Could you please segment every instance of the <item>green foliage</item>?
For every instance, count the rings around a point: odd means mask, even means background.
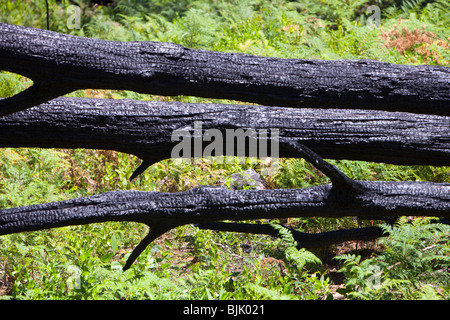
[[[15,149],[5,148],[0,151],[0,207],[5,208],[61,200],[64,198],[61,194],[61,190],[65,187],[65,183],[62,178],[64,171],[68,168],[69,164],[65,158],[65,154],[56,151],[33,149]],[[52,171],[47,170],[52,167]]]
[[[285,249],[285,253],[287,260],[291,262],[296,264],[296,266],[300,271],[305,266],[309,264],[322,264],[321,260],[317,256],[303,248],[297,250],[297,243],[294,239],[292,234],[289,230],[284,227],[280,225],[275,221],[271,221],[271,226],[278,231],[279,235],[279,239],[284,243]]]
[[[19,75],[6,72],[0,72],[0,82],[2,85],[0,88],[0,98],[5,98],[10,97],[19,92],[22,91],[31,85],[31,81]]]
[[[417,219],[409,223],[403,217],[395,226],[383,225],[384,230],[390,233],[388,237],[380,241],[384,248],[380,255],[361,261],[361,256],[350,254],[342,255],[336,258],[344,262],[342,270],[347,276],[346,288],[343,292],[350,298],[373,299],[448,299],[450,295],[450,276],[448,272],[450,265],[450,225],[436,223],[431,224],[429,219]]]
[[[430,22],[434,25],[439,26],[448,26],[450,19],[450,5],[448,1],[444,0],[403,0],[399,1],[394,1],[395,3],[391,6],[385,8],[381,13],[387,18],[391,18],[418,19],[423,22]]]

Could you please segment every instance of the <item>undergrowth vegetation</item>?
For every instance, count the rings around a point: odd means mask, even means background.
[[[384,225],[390,236],[368,243],[346,243],[314,251],[298,250],[291,235],[279,228],[280,237],[207,231],[191,225],[176,228],[155,241],[146,249],[132,268],[124,273],[121,269],[131,251],[147,232],[147,227],[139,224],[111,222],[0,236],[0,297],[7,299],[331,299],[339,297],[350,299],[450,299],[450,269],[449,226],[430,223],[430,219],[415,217],[410,223],[404,218],[392,226]],[[50,29],[79,36],[125,41],[167,41],[198,49],[245,53],[284,58],[338,59],[371,59],[404,64],[425,64],[447,66],[450,61],[449,1],[400,0],[372,1],[303,0],[299,1],[268,0],[218,1],[116,0],[111,6],[93,5],[87,0],[48,0]],[[133,156],[113,151],[4,148],[0,150],[0,209],[80,197],[118,189],[175,192],[202,185],[216,185],[234,173],[252,168],[258,172],[267,164],[261,161],[221,164],[211,160],[193,164],[168,159],[154,165],[132,183],[128,179],[140,161]],[[349,161],[330,161],[353,179],[370,180],[450,182],[450,167],[398,166],[376,163]],[[281,159],[279,169],[273,176],[264,176],[268,188],[299,188],[328,183],[328,179],[303,159]],[[2,0],[0,4],[0,22],[46,29],[46,8],[44,0]],[[311,217],[291,219],[282,222],[303,232],[319,232],[375,224],[379,222]],[[69,96],[121,99],[125,98],[168,101],[207,102],[212,100],[184,96],[164,97],[147,95],[126,91],[79,90]],[[31,81],[19,75],[0,72],[0,97],[9,97],[31,85]],[[375,2],[380,8],[380,27],[368,27],[371,14],[366,9]],[[78,3],[79,16],[72,3]]]

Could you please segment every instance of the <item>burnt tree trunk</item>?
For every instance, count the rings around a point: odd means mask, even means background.
[[[179,142],[171,140],[174,130],[184,129],[194,138],[196,123],[200,123],[202,136],[210,129],[219,130],[225,138],[227,130],[238,129],[259,131],[266,130],[269,134],[266,138],[258,135],[256,139],[266,139],[269,146],[273,129],[278,129],[279,139],[286,139],[301,143],[312,149],[323,158],[374,161],[405,165],[450,165],[450,117],[406,113],[362,110],[273,108],[274,107],[212,104],[196,104],[119,100],[72,98],[58,98],[34,108],[0,118],[0,147],[84,148],[114,150],[136,155],[145,162],[140,171],[148,165],[171,157],[172,148]],[[280,144],[279,157],[293,157],[294,153]],[[235,151],[227,154],[226,139],[223,139],[223,155],[237,155]],[[202,150],[211,141],[202,141]],[[251,142],[247,141],[246,148]]]
[[[450,69],[436,66],[418,66],[398,65],[369,60],[344,60],[332,61],[270,58],[237,53],[225,53],[190,49],[171,43],[143,42],[120,42],[78,37],[44,30],[0,23],[0,70],[14,72],[30,78],[34,81],[33,87],[0,102],[0,116],[26,109],[75,90],[88,88],[107,89],[126,89],[138,92],[170,96],[181,95],[231,99],[267,105],[288,107],[372,109],[443,115],[450,116]]]
[[[150,226],[149,234],[134,251],[126,265],[126,269],[149,243],[162,234],[171,229],[184,224],[213,222],[223,220],[278,219],[277,218],[316,216],[331,217],[357,216],[372,219],[385,219],[392,216],[410,215],[444,217],[450,218],[450,184],[446,183],[441,184],[425,182],[385,182],[353,181],[357,186],[352,193],[330,184],[300,189],[256,190],[230,190],[223,188],[201,187],[184,192],[171,193],[133,191],[115,191],[89,197],[57,202],[0,210],[0,235],[65,226],[111,221],[131,221],[143,223]]]

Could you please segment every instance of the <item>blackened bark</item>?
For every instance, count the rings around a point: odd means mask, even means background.
[[[328,247],[332,245],[348,241],[368,241],[377,239],[383,236],[387,236],[382,227],[378,226],[359,228],[343,229],[317,233],[306,233],[284,226],[283,227],[292,234],[294,241],[297,242],[297,248],[303,248],[308,249]],[[206,229],[218,231],[245,233],[270,235],[275,237],[279,236],[279,231],[270,224],[254,224],[244,223],[222,222],[212,222],[210,223],[202,223],[195,225],[200,229]]]
[[[229,190],[222,188],[201,187],[189,191],[172,194],[168,193],[129,191],[117,191],[84,198],[4,210],[0,210],[0,235],[4,234],[66,226],[111,221],[134,221],[150,225],[150,232],[132,252],[124,267],[127,270],[147,245],[159,236],[174,227],[192,223],[205,223],[229,220],[270,219],[293,217],[318,216],[329,217],[357,216],[362,218],[386,220],[403,215],[432,216],[450,218],[450,184],[422,182],[388,182],[356,181],[349,178],[306,146],[284,137],[279,142],[289,147],[294,156],[305,158],[331,179],[331,184],[301,189],[283,190]]]
[[[202,187],[179,193],[169,193],[134,191],[115,191],[89,197],[44,204],[0,210],[0,235],[72,225],[77,225],[109,221],[133,221],[150,225],[150,233],[135,250],[133,257],[126,265],[127,269],[141,251],[153,240],[168,230],[177,226],[194,223],[204,223],[227,220],[275,219],[279,218],[317,216],[330,217],[358,216],[362,218],[376,219],[385,219],[391,216],[417,215],[450,218],[450,183],[410,182],[389,182],[355,181],[359,186],[355,193],[350,195],[335,188],[330,184],[314,187],[298,189],[256,190],[230,190],[222,188]]]
[[[225,138],[228,129],[252,129],[257,132],[267,130],[270,139],[274,129],[279,129],[279,139],[299,142],[312,149],[323,158],[372,161],[406,165],[450,165],[450,117],[414,114],[408,113],[358,110],[277,108],[261,106],[209,104],[196,104],[119,100],[72,98],[58,98],[28,110],[0,118],[0,147],[82,148],[115,150],[136,155],[149,164],[170,158],[172,149],[178,142],[170,140],[174,130],[185,129],[193,136],[196,122],[201,124],[202,135],[209,129],[219,130]],[[292,157],[296,154],[282,143],[280,149],[280,157]],[[223,153],[227,154],[224,138]],[[211,141],[204,141],[203,146],[209,145]]]
[[[0,235],[4,234],[66,226],[111,221],[134,221],[150,225],[154,223],[179,225],[226,220],[276,219],[281,218],[314,216],[331,217],[357,216],[362,218],[383,220],[387,217],[404,215],[423,216],[450,217],[450,183],[410,182],[388,182],[358,181],[362,190],[356,194],[353,202],[343,202],[336,196],[336,192],[330,184],[299,189],[249,190],[233,190],[217,187],[199,187],[188,191],[175,193],[133,191],[114,191],[82,198],[50,203],[0,210]]]
[[[345,60],[331,61],[269,58],[236,53],[225,53],[190,49],[171,43],[143,42],[121,42],[77,37],[49,31],[0,23],[0,69],[21,74],[34,80],[34,86],[15,97],[0,101],[0,116],[16,112],[78,89],[92,88],[103,89],[125,89],[143,93],[173,96],[180,95],[231,99],[273,106],[323,108],[357,108],[445,115],[450,115],[450,69],[436,66],[418,66],[398,65],[369,60]]]
[[[0,210],[0,235],[19,232],[108,221],[133,221],[150,225],[150,232],[133,251],[124,268],[128,268],[151,241],[172,228],[189,223],[208,224],[223,220],[269,219],[312,216],[332,217],[355,216],[371,219],[385,219],[405,215],[430,216],[450,218],[450,184],[422,182],[373,182],[352,180],[322,158],[347,159],[409,164],[449,165],[450,70],[442,67],[397,65],[368,60],[321,61],[267,58],[242,54],[213,52],[189,49],[175,44],[150,42],[117,42],[76,37],[52,32],[0,23],[0,69],[21,74],[34,80],[33,86],[15,96],[0,101],[0,145],[4,147],[86,148],[115,150],[134,154],[143,159],[139,173],[152,163],[168,158],[175,143],[170,139],[174,130],[181,129],[193,134],[196,120],[202,122],[202,132],[208,129],[280,129],[280,157],[304,157],[331,179],[331,184],[302,189],[286,190],[228,190],[221,188],[203,187],[175,194],[153,192],[117,191],[73,200]],[[14,115],[9,114],[35,106],[75,90],[84,88],[123,89],[159,95],[190,95],[211,98],[222,98],[257,103],[273,107],[252,106],[167,104],[145,102],[78,99],[57,99],[46,104]],[[316,109],[286,109],[281,107],[307,107]],[[434,114],[439,116],[425,116],[419,114]]]

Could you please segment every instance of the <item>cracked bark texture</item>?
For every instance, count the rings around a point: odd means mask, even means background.
[[[0,23],[0,70],[14,72],[30,78],[35,82],[32,87],[10,98],[0,101],[0,116],[26,109],[75,90],[88,88],[99,89],[122,89],[168,96],[183,95],[237,100],[272,106],[322,108],[371,109],[441,115],[450,116],[450,69],[446,67],[397,65],[370,60],[339,60],[335,61],[269,58],[237,53],[227,53],[189,49],[176,44],[152,42],[120,42],[78,37],[44,30]]]
[[[172,148],[179,142],[171,140],[172,133],[178,129],[186,129],[193,137],[195,122],[201,122],[203,135],[209,128],[219,130],[224,137],[227,129],[261,130],[279,129],[279,138],[301,143],[313,150],[323,158],[373,161],[405,165],[450,165],[450,117],[396,112],[338,109],[303,109],[272,107],[252,105],[195,104],[122,100],[75,98],[57,98],[39,106],[0,118],[0,147],[84,148],[114,150],[133,154],[145,161],[148,165],[171,157]],[[294,152],[280,144],[280,157],[295,157]],[[203,140],[203,147],[212,142]],[[226,153],[225,138],[222,150]]]
[[[332,217],[357,216],[370,219],[385,219],[391,216],[413,215],[450,218],[450,183],[410,182],[389,182],[353,181],[359,186],[355,193],[342,192],[331,184],[299,189],[253,190],[229,190],[224,188],[202,187],[179,193],[170,193],[135,191],[115,191],[88,197],[57,202],[0,210],[0,235],[51,228],[109,221],[131,221],[143,223],[150,226],[150,233],[135,249],[132,256],[125,266],[126,270],[147,245],[157,237],[174,227],[194,223],[204,223],[225,220],[276,219],[280,218],[313,216]]]

